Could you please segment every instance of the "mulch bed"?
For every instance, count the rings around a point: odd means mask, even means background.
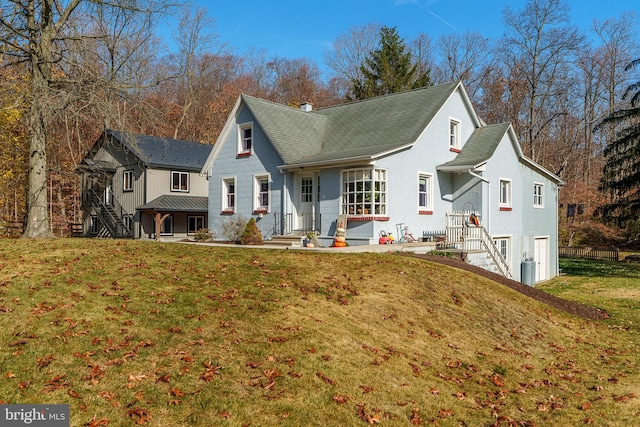
[[[513,280],[496,273],[468,264],[461,259],[444,257],[445,256],[433,255],[412,254],[412,256],[471,272],[508,287],[527,296],[557,309],[585,319],[594,320],[600,320],[609,318],[609,314],[604,310],[599,309],[575,302],[565,300],[549,294],[535,288]]]

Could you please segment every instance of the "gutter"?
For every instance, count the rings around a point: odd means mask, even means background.
[[[416,142],[412,142],[388,150],[372,154],[350,157],[339,159],[333,159],[289,164],[278,166],[278,169],[284,170],[289,169],[297,169],[307,167],[332,167],[365,162],[372,164],[378,159],[400,151],[402,151],[412,147]]]
[[[298,169],[308,167],[335,167],[343,165],[359,163],[364,162],[370,163],[375,162],[375,157],[371,156],[362,156],[358,157],[349,158],[337,161],[335,160],[329,160],[313,162],[301,163],[293,164],[289,164],[278,166],[278,169],[283,170]]]

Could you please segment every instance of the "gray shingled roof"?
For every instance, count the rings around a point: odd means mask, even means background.
[[[177,212],[208,212],[208,197],[192,196],[162,195],[150,202],[137,208],[137,210],[144,211]]]
[[[456,82],[420,89],[306,112],[242,94],[242,99],[252,113],[283,160],[286,165],[346,160],[356,158],[371,158],[386,152],[396,150],[414,143],[460,83]]]
[[[162,168],[174,168],[183,170],[200,171],[210,152],[214,145],[199,143],[195,142],[127,133],[111,130],[104,132],[119,141],[130,151],[149,167]]]
[[[453,160],[438,166],[436,170],[449,171],[455,171],[473,169],[487,162],[493,155],[497,147],[507,131],[511,123],[503,123],[499,124],[486,126],[476,129],[463,147],[460,153]]]
[[[322,143],[326,125],[326,118],[315,113],[304,112],[300,110],[247,95],[242,95],[242,100],[254,116],[271,142],[286,164],[295,163],[306,155],[319,153],[322,148]]]

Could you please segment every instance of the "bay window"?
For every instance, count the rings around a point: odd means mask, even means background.
[[[387,171],[382,169],[352,169],[342,171],[342,198],[341,213],[349,215],[387,215]]]

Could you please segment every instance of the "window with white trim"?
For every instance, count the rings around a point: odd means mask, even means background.
[[[432,176],[428,174],[419,174],[418,179],[418,205],[419,211],[432,211]]]
[[[189,192],[189,172],[173,171],[171,173],[171,192]]]
[[[248,155],[252,153],[253,139],[253,129],[252,123],[247,123],[238,125],[238,155]]]
[[[499,208],[511,208],[512,199],[511,198],[511,190],[512,192],[511,180],[504,179],[500,179],[499,184],[499,192],[500,190],[499,199]]]
[[[235,202],[236,194],[235,190],[236,186],[236,178],[224,178],[222,184],[222,210],[225,212],[235,212]]]
[[[449,147],[453,149],[460,149],[461,145],[461,138],[460,133],[461,129],[461,125],[460,121],[454,119],[450,119],[449,130]]]
[[[511,268],[511,262],[510,237],[494,237],[493,239],[495,244],[506,263]]]
[[[387,170],[381,169],[353,169],[342,171],[342,204],[341,213],[349,215],[387,215]]]
[[[123,192],[128,192],[133,191],[134,175],[133,171],[131,170],[125,170],[123,173]]]
[[[533,188],[533,206],[536,208],[543,208],[544,206],[543,199],[543,195],[544,185],[540,183],[534,183]]]
[[[188,228],[187,233],[188,231],[188,235],[192,235],[197,233],[196,232],[205,228],[205,217],[203,216],[188,216],[187,218]]]
[[[269,176],[268,175],[264,176],[255,176],[254,193],[254,212],[268,212],[270,203],[270,193]]]

